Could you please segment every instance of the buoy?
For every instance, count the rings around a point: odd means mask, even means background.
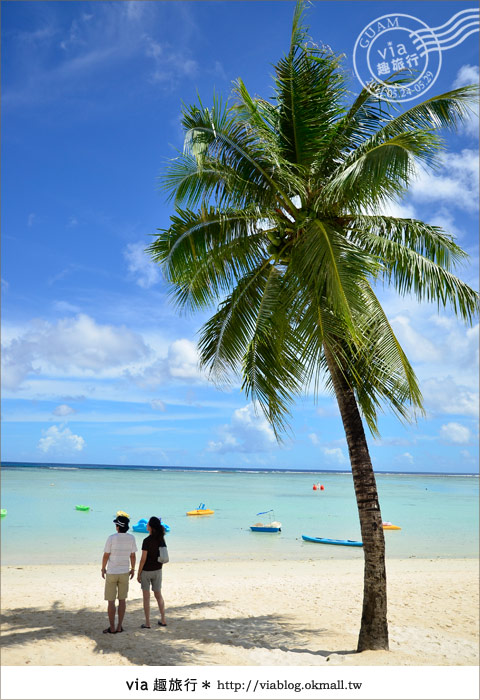
[[[317,490],[317,487],[315,483],[313,486],[313,490]]]
[[[321,485],[320,488],[320,490],[323,490],[321,491],[325,490],[323,485]]]

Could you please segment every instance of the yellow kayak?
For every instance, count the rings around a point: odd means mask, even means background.
[[[401,530],[401,527],[394,525],[390,523],[383,523],[383,529],[386,530]]]
[[[198,509],[190,511],[188,511],[185,515],[190,516],[209,515],[214,513],[214,510],[208,509]]]

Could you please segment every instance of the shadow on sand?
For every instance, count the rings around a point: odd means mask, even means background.
[[[220,600],[167,608],[168,627],[164,628],[158,626],[156,617],[152,614],[152,629],[140,629],[144,619],[141,601],[129,601],[120,645],[117,635],[102,634],[102,629],[108,625],[106,611],[94,611],[86,609],[70,611],[57,601],[49,609],[31,608],[17,608],[4,613],[1,618],[3,628],[2,645],[4,649],[17,645],[45,640],[68,640],[80,636],[92,639],[95,643],[94,652],[103,656],[110,654],[120,654],[129,662],[135,665],[205,665],[204,645],[216,644],[247,649],[280,650],[286,652],[326,657],[332,654],[345,655],[355,651],[323,650],[308,648],[306,640],[314,635],[318,640],[326,630],[296,627],[280,615],[232,618],[207,617],[209,611],[220,605]],[[202,619],[191,619],[191,612],[203,613]],[[45,665],[55,665],[55,658],[45,660]],[[147,662],[145,655],[145,642],[149,651]],[[217,663],[224,663],[219,653]],[[52,625],[52,614],[56,616]],[[67,665],[76,665],[70,661]]]

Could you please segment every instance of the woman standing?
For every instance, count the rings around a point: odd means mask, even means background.
[[[161,620],[157,623],[161,626],[166,626],[165,615],[165,607],[163,598],[161,594],[162,572],[162,564],[158,562],[159,552],[159,547],[166,546],[164,538],[165,530],[159,518],[153,516],[148,520],[147,529],[150,535],[142,541],[142,554],[139,566],[137,579],[141,586],[143,594],[143,604],[145,616],[145,623],[140,626],[143,628],[150,628],[150,585],[158,604]]]

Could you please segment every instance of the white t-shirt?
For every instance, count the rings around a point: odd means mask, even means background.
[[[128,573],[130,569],[130,554],[137,551],[136,541],[133,535],[126,533],[116,533],[109,536],[104,547],[104,552],[110,554],[107,564],[107,573],[112,574]]]

